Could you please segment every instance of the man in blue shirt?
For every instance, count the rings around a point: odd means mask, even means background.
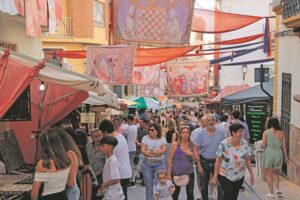
[[[204,128],[197,134],[192,138],[193,146],[193,152],[195,161],[197,166],[197,170],[199,174],[201,181],[199,188],[201,190],[202,200],[208,200],[208,188],[210,177],[210,175],[214,173],[214,167],[216,156],[217,149],[220,143],[224,138],[224,129],[220,129],[215,126],[215,120],[213,115],[209,114],[206,117],[206,122],[207,126]],[[218,193],[218,200],[220,196]]]

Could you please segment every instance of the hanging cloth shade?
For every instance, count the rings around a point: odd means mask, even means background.
[[[192,24],[191,30],[195,32],[206,33],[221,33],[233,31],[239,29],[240,29],[253,23],[263,18],[264,17],[235,14],[222,12],[199,9],[194,9]]]

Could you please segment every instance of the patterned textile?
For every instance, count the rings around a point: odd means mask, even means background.
[[[203,61],[201,62],[183,62],[171,63],[167,65],[168,82],[170,87],[170,96],[193,96],[206,94],[208,90],[208,73],[209,65],[208,61]]]
[[[24,0],[14,0],[15,2],[15,4],[19,14],[20,15],[24,17],[25,15],[25,4]]]
[[[182,1],[172,0],[167,1],[165,0],[116,0],[113,5],[113,26],[115,39],[117,43],[127,42],[149,43],[164,44],[188,44],[189,40],[192,11],[194,4],[194,0],[186,0]]]
[[[246,164],[246,160],[250,155],[250,149],[247,141],[241,138],[240,145],[236,147],[233,147],[230,142],[231,138],[232,137],[229,137],[222,141],[219,146],[216,155],[222,158],[219,174],[226,177],[228,179],[232,181],[237,181],[241,179],[245,174]]]
[[[88,46],[87,51],[87,63],[86,74],[92,77],[94,77],[102,81],[106,84],[120,85],[125,84],[130,84],[132,81],[133,66],[134,58],[135,46],[98,46]]]
[[[40,35],[41,31],[39,14],[38,9],[38,5],[36,0],[27,0],[25,4],[26,22],[26,35],[33,37]]]
[[[40,21],[40,25],[44,26],[48,26],[48,18],[47,13],[48,15],[47,1],[43,0],[39,0],[37,1],[38,5],[39,15]]]
[[[160,65],[154,65],[156,66],[138,67],[134,67],[133,72],[133,84],[141,85],[145,85],[158,86],[159,83],[159,79]]]
[[[167,76],[166,71],[161,69],[159,75],[159,85],[139,85],[138,88],[138,96],[158,97],[163,96],[165,95],[167,83]]]
[[[55,0],[48,0],[47,3],[48,3],[49,17],[48,22],[49,20],[49,31],[47,31],[51,34],[54,34],[56,31],[56,13]]]

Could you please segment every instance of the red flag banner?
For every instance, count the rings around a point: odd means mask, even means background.
[[[159,80],[160,65],[154,65],[154,66],[136,67],[133,70],[133,84],[142,85],[154,85],[158,86]]]
[[[196,32],[207,33],[221,33],[233,31],[239,29],[240,29],[253,23],[263,18],[264,17],[237,14],[214,11],[199,9],[194,9],[194,12],[192,22],[192,26],[191,30]]]
[[[165,68],[163,71],[161,67],[161,69],[159,75],[159,85],[139,85],[138,88],[138,96],[156,97],[165,96],[166,89],[167,85],[167,74]]]
[[[202,61],[200,62],[185,62],[169,63],[167,66],[167,72],[168,76],[167,76],[170,89],[170,96],[196,96],[206,94],[208,90],[208,79],[209,61]]]
[[[255,40],[264,36],[264,34],[258,34],[249,36],[246,37],[238,38],[230,40],[223,41],[212,43],[211,44],[228,45],[239,44],[249,42]],[[207,44],[207,45],[211,45],[209,44]]]
[[[177,45],[189,43],[190,27],[192,16],[192,10],[194,6],[194,0],[175,1],[171,0],[170,1],[162,0],[115,0],[113,4],[113,30],[116,43],[129,42],[160,44],[175,44]]]
[[[86,74],[92,77],[94,77],[102,81],[106,84],[119,85],[126,84],[130,84],[132,81],[133,64],[134,58],[135,47],[133,46],[94,46],[92,45],[87,47],[87,63]]]

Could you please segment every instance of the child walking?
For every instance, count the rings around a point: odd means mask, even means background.
[[[101,146],[101,150],[104,154],[106,157],[106,161],[103,170],[103,182],[101,187],[99,191],[104,194],[104,200],[124,200],[125,196],[124,196],[120,182],[120,173],[118,168],[119,164],[117,158],[113,154],[113,150],[114,148],[118,143],[117,139],[112,136],[106,136],[102,138],[100,142]]]
[[[167,172],[165,171],[159,171],[157,174],[158,180],[159,178],[159,183],[155,186],[155,190],[154,194],[155,194],[154,200],[173,200],[172,195],[175,191],[175,188],[173,184],[170,180],[167,180]]]

